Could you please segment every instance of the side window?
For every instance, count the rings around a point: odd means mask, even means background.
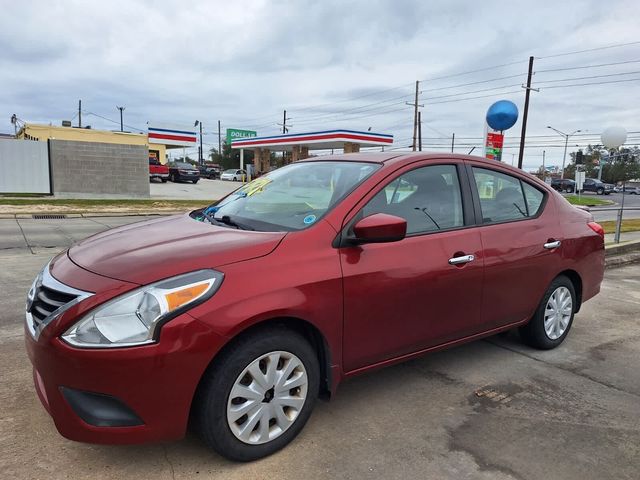
[[[544,198],[544,194],[539,190],[528,184],[524,182],[522,182],[523,187],[528,209],[528,215],[531,217],[537,215],[541,207]]]
[[[521,219],[536,215],[540,208],[544,197],[542,192],[514,177],[492,170],[473,167],[475,181],[480,200],[483,222],[492,223]]]
[[[387,184],[362,210],[363,216],[368,216],[377,213],[384,213],[401,217],[407,220],[407,234],[422,233],[460,227],[464,225],[462,201],[457,171],[455,165],[436,165],[419,168],[406,173]]]

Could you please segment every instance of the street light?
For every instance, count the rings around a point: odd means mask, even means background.
[[[582,131],[582,130],[579,129],[569,134],[563,132],[553,127],[549,126],[546,127],[553,130],[557,133],[565,138],[565,142],[563,158],[561,177],[561,179],[564,179],[565,165],[566,157],[568,142],[569,137],[573,136],[573,135]]]
[[[202,129],[203,129],[202,124],[203,123],[198,120],[197,119],[194,123],[195,127],[199,126],[200,136],[199,157],[199,164],[203,165],[203,148]]]

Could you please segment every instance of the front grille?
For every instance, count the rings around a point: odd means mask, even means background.
[[[29,311],[32,314],[34,322],[40,324],[50,315],[59,308],[76,299],[77,295],[70,294],[52,289],[41,284],[36,291],[36,295]]]
[[[33,337],[37,340],[41,331],[52,321],[65,311],[84,299],[92,295],[92,293],[76,289],[62,283],[57,280],[50,274],[48,264],[43,270],[34,283],[33,289],[36,289],[31,298],[31,290],[28,299],[33,298],[33,301],[27,301],[26,323]]]

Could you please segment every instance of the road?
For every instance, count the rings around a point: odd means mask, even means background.
[[[221,198],[242,185],[240,182],[213,180],[203,178],[196,184],[182,182],[178,183],[169,182],[163,183],[156,181],[150,183],[150,194],[152,199],[167,199],[190,200],[217,200]]]
[[[634,218],[640,218],[640,195],[632,195],[626,194],[624,197],[625,208],[637,208],[637,210],[633,210],[625,211],[623,218],[631,219]],[[617,215],[617,211],[598,211],[598,207],[592,207],[590,209],[594,216],[595,221],[599,221],[616,220]],[[622,202],[623,196],[621,193],[614,193],[607,196],[598,196],[587,194],[584,196],[594,197],[600,199],[610,200],[616,202],[616,205],[612,205],[609,207],[600,207],[603,208],[619,208]]]
[[[231,463],[206,450],[192,434],[178,442],[137,446],[105,446],[76,443],[62,439],[37,398],[32,384],[31,367],[24,351],[22,323],[25,293],[37,272],[60,248],[49,245],[92,232],[99,227],[85,221],[74,228],[53,224],[50,228],[58,232],[49,240],[37,233],[41,220],[20,224],[28,238],[39,238],[40,246],[8,245],[5,225],[0,223],[0,292],[0,364],[3,370],[0,385],[0,477],[10,479],[115,479],[138,478],[171,479],[300,479],[403,479],[426,478],[451,479],[637,479],[640,468],[640,370],[636,365],[640,354],[640,265],[607,271],[601,294],[584,305],[566,342],[557,350],[542,352],[523,347],[514,333],[483,340],[359,377],[343,384],[332,402],[321,402],[300,437],[286,449],[266,459],[248,464]],[[117,224],[132,221],[131,217],[124,219],[95,220],[102,223]]]

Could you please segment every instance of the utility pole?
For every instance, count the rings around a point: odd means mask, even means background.
[[[123,109],[124,111],[125,107],[116,106],[116,107],[120,112],[120,122],[121,130],[119,131],[123,132]]]
[[[451,152],[452,154],[454,151],[455,137],[455,133],[452,134]]]
[[[199,126],[200,140],[200,145],[198,149],[198,162],[201,166],[204,162],[203,161],[203,126],[201,121],[197,120],[194,123],[194,127]]]
[[[82,128],[81,113],[81,100],[79,100],[78,107],[78,127],[81,128]]]
[[[418,150],[422,152],[422,130],[421,113],[422,112],[418,111]]]
[[[522,122],[522,126],[520,144],[519,157],[518,164],[518,168],[522,169],[524,151],[526,130],[528,114],[529,102],[531,87],[531,82],[532,78],[534,57],[530,55],[529,62],[528,75],[527,79],[527,83],[526,87],[522,87],[526,89],[525,98],[525,102],[523,115]],[[532,90],[540,91],[536,89]]]
[[[415,94],[415,98],[414,103],[405,102],[406,104],[414,107],[414,122],[413,135],[413,139],[412,148],[415,152],[417,148],[417,140],[418,118],[418,107],[424,107],[424,105],[418,105],[419,87],[419,81],[416,81]]]
[[[543,150],[542,155],[542,177],[543,183],[545,180],[546,173],[545,162],[545,150]]]
[[[287,125],[286,121],[291,119],[286,116],[286,110],[283,110],[283,123],[281,124],[276,124],[282,126],[282,133],[284,134],[288,133],[288,128],[292,126],[293,125]],[[283,163],[284,163],[286,156],[286,151],[283,151],[282,154],[283,159]]]
[[[222,158],[221,141],[221,123],[219,119],[218,121],[218,141],[219,147],[218,152],[220,160]]]

